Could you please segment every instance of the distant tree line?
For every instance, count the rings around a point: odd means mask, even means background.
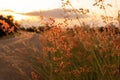
[[[32,32],[41,33],[50,29],[52,28],[48,25],[44,25],[46,26],[39,26],[35,27],[37,26],[27,27],[29,28],[21,27],[20,29],[24,31]]]

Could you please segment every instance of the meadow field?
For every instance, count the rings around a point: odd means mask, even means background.
[[[11,80],[15,79],[16,80],[32,80],[30,79],[37,80],[119,80],[120,78],[120,47],[120,29],[114,25],[113,24],[109,24],[103,27],[96,27],[92,28],[87,25],[83,24],[82,26],[76,25],[73,26],[73,28],[60,28],[64,26],[62,24],[57,24],[53,23],[49,25],[53,27],[50,27],[47,25],[42,28],[42,27],[38,28],[32,27],[27,29],[21,28],[15,32],[14,30],[13,33],[6,32],[6,36],[1,37],[0,42],[0,54],[1,52],[0,59],[1,66],[0,73],[0,79],[3,80],[9,80],[11,77]]]
[[[101,19],[103,23],[105,25],[102,25],[102,23],[97,23],[93,22],[98,25],[91,25],[92,19],[94,19],[97,17],[92,17],[91,22],[88,20],[87,22],[88,17],[84,22],[81,18],[80,19],[81,15],[86,16],[89,12],[89,10],[87,9],[80,8],[79,10],[75,9],[74,8],[70,3],[69,0],[67,0],[66,3],[63,3],[63,9],[66,13],[77,14],[73,16],[76,18],[71,18],[68,14],[67,18],[66,15],[61,22],[56,21],[56,19],[51,17],[48,17],[49,21],[42,24],[42,26],[37,26],[21,27],[20,23],[15,21],[13,16],[9,15],[10,16],[6,16],[0,15],[0,80],[120,80],[120,28],[119,24],[120,20],[119,21],[120,17],[119,10],[118,12],[118,16],[117,17],[113,17],[106,15],[101,15]],[[103,6],[104,1],[103,0],[99,0],[98,4],[97,1],[93,6],[97,6],[106,11],[104,4]],[[73,9],[66,9],[65,7],[66,5],[70,5]],[[78,23],[72,22],[75,24],[71,24],[72,20],[76,20]],[[44,17],[43,14],[40,18]],[[109,3],[108,6],[112,6]],[[89,24],[85,24],[88,23],[89,21]],[[117,24],[115,22],[116,20]],[[61,0],[64,1],[66,0]],[[78,15],[81,14],[80,16]]]

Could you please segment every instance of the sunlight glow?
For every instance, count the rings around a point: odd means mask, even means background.
[[[12,14],[14,19],[19,22],[20,21],[24,20],[33,21],[39,20],[38,17],[34,16],[30,16],[19,14]]]
[[[12,10],[16,12],[25,13],[35,11],[44,10],[48,10],[57,8],[61,8],[61,4],[62,6],[61,1],[62,0],[0,0],[0,4],[1,2],[0,6],[0,10],[4,10],[8,9]],[[95,0],[70,0],[70,1],[74,7],[75,8],[87,8],[93,10],[91,11],[95,11],[99,13],[97,9],[99,8],[97,8],[92,6],[95,2]],[[118,7],[119,10],[120,8],[120,6],[117,5],[120,5],[120,1],[118,0],[104,0],[107,2],[111,4],[112,2],[113,8]]]
[[[32,17],[26,15],[18,14],[14,12],[4,11],[0,11],[0,13],[4,15],[4,16],[11,15],[13,16],[14,20],[19,21],[25,19],[30,19],[33,20],[31,19]]]
[[[61,8],[62,4],[61,5],[61,0],[0,0],[0,10],[6,10],[6,14],[9,14],[10,15],[9,11],[10,12],[11,12],[15,19],[16,20],[27,19],[25,16],[21,15],[23,13],[27,13],[36,11],[40,11],[41,9],[41,11],[48,10],[52,9]],[[95,0],[69,0],[74,8],[76,9],[77,7],[77,9],[81,8],[88,9],[91,11],[89,12],[94,12],[98,14],[104,14],[104,11],[99,9],[98,7],[93,6],[93,5],[95,2]],[[111,14],[113,15],[117,15],[118,8],[119,10],[120,8],[120,0],[105,0],[106,2],[111,4],[112,2],[113,7],[111,8],[108,7],[107,10],[109,11],[106,11],[107,15]],[[1,15],[1,11],[0,13]]]
[[[13,14],[14,19],[18,21],[19,21],[26,18],[26,16],[21,15],[17,14]]]

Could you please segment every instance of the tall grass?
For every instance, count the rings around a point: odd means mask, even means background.
[[[120,78],[120,40],[120,35],[116,30],[120,31],[119,29],[114,30],[116,29],[112,26],[114,25],[109,25],[104,28],[101,28],[104,30],[102,31],[98,28],[89,28],[85,29],[81,27],[77,26],[74,26],[74,28],[70,29],[69,28],[64,30],[58,26],[56,26],[52,27],[49,31],[45,32],[44,35],[46,39],[47,43],[47,47],[44,47],[43,49],[43,53],[40,57],[33,60],[33,66],[35,70],[41,79],[46,80],[119,80]]]
[[[77,18],[80,23],[80,26],[76,25],[72,28],[64,28],[66,29],[60,28],[64,25],[58,24],[53,24],[49,26],[52,26],[50,30],[46,31],[42,34],[46,39],[47,46],[43,47],[43,52],[39,54],[41,55],[38,57],[33,59],[33,67],[38,76],[36,79],[41,80],[119,80],[120,78],[120,29],[113,25],[114,24],[107,23],[109,19],[106,13],[105,18],[105,22],[107,25],[103,27],[99,28],[90,28],[88,25],[86,28],[86,24],[82,25],[81,24],[79,17],[78,18],[76,14],[76,20]],[[103,0],[99,0],[99,1],[100,2],[93,5],[98,5],[105,11],[106,11]],[[67,1],[63,3],[63,9],[65,9],[64,7],[65,5],[69,5],[73,8],[74,8],[69,1],[70,0],[61,0],[63,1]],[[83,12],[87,10],[82,9],[82,13]],[[77,11],[73,11],[77,14],[80,14],[75,12]]]

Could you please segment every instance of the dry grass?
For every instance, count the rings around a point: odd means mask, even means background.
[[[68,26],[67,20],[71,20],[69,18],[65,18],[65,19],[64,23],[56,24],[54,19],[50,17],[50,22],[48,25],[52,27],[48,30],[43,30],[42,34],[32,34],[31,38],[30,35],[26,36],[25,41],[22,42],[22,37],[21,39],[14,42],[13,43],[14,43],[14,47],[10,45],[13,45],[12,43],[4,47],[3,48],[8,50],[12,52],[14,48],[15,56],[18,51],[20,57],[24,56],[23,55],[23,54],[28,57],[20,58],[19,56],[19,59],[23,59],[22,61],[27,59],[32,67],[35,70],[30,72],[31,74],[31,78],[34,80],[119,80],[120,78],[120,29],[115,27],[114,25],[108,24],[102,28],[91,28],[88,26],[84,25],[80,26],[75,25],[73,28],[66,28],[67,24]],[[81,25],[81,21],[79,17],[78,18],[78,14],[84,14],[89,13],[89,10],[85,9],[85,10],[81,8],[81,9],[77,10],[73,7],[69,0],[61,0],[63,3],[63,8],[65,11],[65,6],[68,5],[72,7],[73,9],[73,13],[77,14],[76,15],[76,19],[79,21],[80,25]],[[99,7],[105,11],[106,11],[103,0],[100,0],[94,4],[94,6],[98,5]],[[16,63],[14,63],[14,60],[9,57],[6,57],[3,53],[2,56],[6,59],[11,60],[14,64],[16,66]],[[5,23],[6,22],[0,20],[2,24],[2,26],[6,26],[3,32],[5,32],[8,25],[3,23]],[[105,21],[103,22],[107,23],[108,21],[108,17],[107,15],[105,16],[101,16],[103,17]],[[27,31],[31,31],[33,32],[40,29],[31,29],[31,28]],[[17,65],[18,72],[22,71]],[[17,42],[17,47],[19,46],[19,48],[16,48],[15,49],[16,44]],[[21,48],[19,42],[19,41],[22,43]],[[110,4],[107,6],[111,6]],[[12,28],[8,30],[12,30]]]
[[[80,17],[78,17],[78,14],[81,14],[86,15],[90,11],[82,8],[78,10],[73,7],[70,1],[71,0],[61,0],[63,5],[62,4],[63,9],[67,14],[68,10],[67,12],[66,6],[70,6],[74,10],[68,12],[74,13],[76,14],[76,18],[79,22],[81,26],[76,25],[72,28],[67,28],[68,25],[67,20],[71,20],[68,14],[68,17],[65,17],[65,21],[62,22],[64,23],[56,24],[53,18],[52,21],[52,25],[50,22],[50,26],[52,26],[50,30],[46,31],[42,34],[45,38],[47,42],[46,41],[47,46],[43,47],[43,53],[38,56],[34,57],[32,61],[34,70],[35,70],[37,77],[35,77],[35,80],[119,80],[120,78],[120,29],[108,22],[112,22],[113,18],[108,16],[107,15],[107,14],[101,16],[106,26],[98,28],[90,28],[89,24],[87,26],[81,22]],[[93,7],[97,5],[106,12],[106,7],[104,4],[104,0],[100,0],[93,5]],[[110,4],[107,6],[111,6]]]
[[[115,27],[112,26],[114,25],[107,25],[102,31],[98,28],[86,28],[77,26],[73,26],[75,27],[71,29],[65,29],[59,28],[61,27],[56,25],[53,27],[48,31],[47,31],[43,34],[47,41],[47,47],[44,47],[43,49],[43,53],[39,55],[43,56],[41,57],[36,56],[38,57],[34,59],[33,60],[33,66],[35,70],[41,79],[46,80],[119,80],[120,78],[120,52],[120,34],[118,33],[116,33]],[[117,27],[118,32],[120,32],[120,31]]]

